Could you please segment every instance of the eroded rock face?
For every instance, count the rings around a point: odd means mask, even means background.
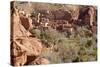
[[[14,11],[11,16],[11,26],[12,24],[11,31],[11,64],[15,66],[20,66],[21,64],[21,66],[25,64],[27,61],[27,56],[39,56],[41,53],[42,49],[42,45],[38,40],[37,38],[32,38],[28,36],[32,34],[29,32],[30,27],[31,29],[32,27],[31,22],[32,22],[30,18],[19,16],[18,9],[14,7],[13,6]]]
[[[81,24],[86,25],[93,26],[94,22],[96,25],[95,20],[96,22],[96,11],[95,7],[89,6],[91,7],[84,7],[80,9],[80,11],[79,18],[77,18],[82,20]]]
[[[12,45],[11,48],[12,52],[11,50],[12,62],[13,63],[15,63],[12,65],[18,65],[16,66],[23,65],[25,64],[27,60],[27,56],[39,56],[41,54],[42,48],[42,44],[37,40],[39,39],[33,38],[29,38],[21,37],[13,41],[13,44],[10,45]],[[23,54],[23,52],[24,52],[24,53]],[[24,61],[25,61],[25,62],[24,63]]]
[[[13,55],[13,65],[16,66],[20,66],[24,65],[27,61],[27,57],[26,52],[21,52],[20,55],[19,55],[15,57]]]
[[[22,36],[28,36],[32,34],[27,30],[25,28],[21,23],[21,21],[18,13],[18,9],[16,9],[12,16],[11,25],[12,26],[11,29],[12,32],[11,33],[12,38],[14,38]]]
[[[22,51],[22,49],[17,45],[15,45],[17,44],[13,42],[11,45],[11,56],[17,57],[15,56],[18,56]]]
[[[22,39],[21,44],[27,48],[28,49],[27,54],[27,55],[31,55],[36,56],[40,55],[42,50],[42,44],[37,40],[39,39],[33,38],[29,38],[27,39]]]
[[[50,64],[50,61],[44,58],[39,57],[37,58],[32,62],[30,63],[33,64],[39,65],[42,64]]]
[[[74,20],[78,20],[79,16],[80,7],[78,6],[74,6],[74,8],[73,8],[71,13],[73,21]]]
[[[90,26],[96,25],[96,20],[97,22],[96,15],[97,17],[96,12],[96,8],[94,7],[89,7],[89,11],[88,12],[90,16]]]
[[[51,13],[53,16],[52,15],[53,19],[51,20],[65,20],[70,21],[72,17],[70,13],[67,11],[61,10],[57,10],[55,11],[51,11]]]
[[[32,24],[32,19],[28,18],[24,16],[22,16],[20,17],[21,23],[24,27],[26,30],[32,29],[33,25]]]

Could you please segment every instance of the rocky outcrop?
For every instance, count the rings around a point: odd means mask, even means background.
[[[38,41],[38,39],[35,38],[28,38],[28,39],[24,37],[23,37],[22,38],[20,37],[20,38],[13,41],[13,44],[11,44],[13,46],[11,47],[11,51],[12,53],[11,53],[12,63],[15,63],[13,65],[15,65],[15,66],[18,65],[19,66],[19,64],[24,65],[26,63],[28,59],[27,59],[27,56],[39,56],[41,54],[41,51],[42,51],[42,44]],[[23,53],[24,52],[24,53]],[[24,58],[24,59],[23,59]],[[26,60],[25,59],[26,59]],[[24,61],[25,60],[25,61]],[[34,60],[33,61],[34,61]]]
[[[14,11],[12,11],[11,20],[11,64],[15,66],[25,65],[29,59],[27,59],[27,56],[39,56],[40,55],[42,50],[42,45],[40,41],[39,43],[39,39],[31,37],[28,37],[32,34],[29,32],[29,28],[30,30],[32,28],[31,19],[27,17],[23,16],[20,16],[18,12],[19,11],[16,7],[15,8],[13,4],[12,7]]]
[[[32,38],[30,37],[26,39],[25,38],[21,39],[20,45],[21,44],[27,48],[27,51],[26,49],[27,52],[26,53],[28,54],[26,55],[33,56],[39,56],[41,53],[42,49],[42,45],[38,40],[37,38]]]
[[[81,20],[81,24],[85,25],[94,26],[92,25],[96,24],[96,8],[92,6],[88,6],[90,7],[84,7],[80,8],[79,14],[79,18],[77,19]]]
[[[25,28],[21,23],[20,17],[18,11],[18,9],[14,8],[15,12],[14,10],[14,13],[12,13],[11,20],[11,37],[14,38],[22,36],[28,36],[32,34],[27,30]]]

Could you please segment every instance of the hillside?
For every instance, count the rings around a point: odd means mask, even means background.
[[[32,65],[51,64],[65,63],[76,62],[81,62],[96,61],[97,59],[97,8],[96,6],[88,5],[74,5],[68,4],[47,3],[29,2],[15,1],[13,1],[9,4],[11,4],[11,45],[10,43],[11,49],[11,65],[15,66]]]

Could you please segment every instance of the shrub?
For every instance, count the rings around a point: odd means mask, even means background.
[[[32,29],[31,32],[33,35],[39,38],[40,38],[41,32],[39,29]]]
[[[84,61],[82,62],[87,61],[96,61],[97,59],[97,49],[96,44],[97,46],[95,39],[92,37],[88,37],[90,38],[82,38],[80,39],[79,48],[80,46],[79,55],[78,53],[80,60],[78,61]]]
[[[53,51],[49,49],[45,49],[45,47],[43,52],[42,50],[41,56],[48,59],[52,65],[52,63],[61,63],[61,58],[60,58],[58,53],[56,52],[51,52]]]
[[[77,32],[80,37],[91,37],[92,35],[92,34],[91,30],[88,29],[84,26],[80,27],[77,27]]]
[[[76,32],[72,34],[71,35],[70,37],[66,37],[64,33],[60,33],[56,30],[51,28],[49,28],[46,30],[41,30],[41,31],[37,29],[33,30],[34,33],[35,31],[36,36],[41,39],[42,43],[46,44],[45,45],[45,46],[53,46],[53,48],[51,49],[49,48],[51,47],[48,47],[49,50],[44,49],[46,50],[42,51],[41,57],[42,56],[46,58],[50,60],[49,61],[52,63],[59,63],[74,62],[78,62],[82,61],[80,62],[87,61],[93,61],[97,60],[97,47],[96,42],[97,44],[96,38],[97,40],[96,36],[93,35],[91,36],[88,35],[91,34],[90,30],[86,29],[88,28],[82,27],[78,27],[77,31],[77,35],[75,35]],[[87,34],[88,33],[90,34]]]
[[[71,62],[77,58],[77,54],[79,50],[79,48],[77,44],[77,42],[72,39],[73,40],[69,39],[65,38],[67,39],[63,39],[58,45],[59,55],[63,62]]]
[[[41,40],[44,42],[48,42],[48,44],[52,44],[55,45],[58,41],[59,40],[62,38],[66,37],[60,33],[56,30],[51,28],[49,28],[49,29],[41,32]]]

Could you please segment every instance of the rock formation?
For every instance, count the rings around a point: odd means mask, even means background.
[[[30,28],[31,30],[32,26],[30,20],[32,19],[29,18],[24,16],[20,16],[19,14],[19,10],[14,6],[14,2],[11,2],[12,9],[10,10],[12,10],[11,15],[11,64],[15,66],[25,65],[26,64],[28,59],[27,60],[27,56],[39,56],[40,55],[42,50],[42,45],[40,41],[39,43],[39,39],[35,38],[29,37],[31,34],[29,31]]]

